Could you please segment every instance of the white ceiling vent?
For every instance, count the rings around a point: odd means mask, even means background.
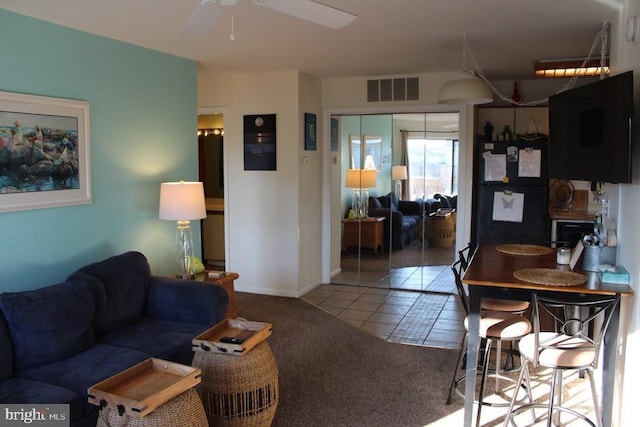
[[[367,81],[367,102],[411,101],[415,101],[419,100],[419,77],[411,77],[409,78],[394,78],[370,80]]]

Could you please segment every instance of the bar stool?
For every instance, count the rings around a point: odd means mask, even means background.
[[[481,310],[508,312],[514,314],[523,315],[530,306],[529,301],[512,300],[492,298],[482,298],[481,303]],[[461,264],[459,275],[461,277],[463,272],[466,270],[475,252],[476,247],[473,243],[469,242],[466,247],[458,251],[459,255],[459,260]],[[511,340],[508,355],[508,359],[505,363],[505,369],[506,371],[508,365],[511,372],[515,369],[514,355],[518,352],[514,349],[513,342]],[[499,351],[502,350],[500,346]]]
[[[547,427],[551,426],[553,414],[557,412],[558,422],[562,411],[584,420],[591,425],[602,427],[602,417],[593,372],[597,366],[602,340],[620,298],[619,294],[609,298],[593,296],[554,298],[534,294],[532,312],[534,332],[519,340],[519,350],[524,362],[517,382],[518,387],[526,380],[529,402],[514,409],[515,397],[511,401],[503,427],[508,427],[509,421],[515,426],[514,416],[530,408],[535,419],[534,408],[546,408]],[[584,415],[568,407],[562,406],[562,375],[565,370],[583,370],[589,378],[596,420],[595,424]],[[530,391],[530,367],[544,367],[552,369],[552,377],[548,404],[534,403]],[[554,324],[554,332],[541,331],[540,317],[542,313],[551,317]]]
[[[479,337],[485,341],[480,388],[478,399],[478,406],[476,420],[476,426],[480,425],[482,407],[488,403],[484,401],[484,393],[489,365],[490,353],[494,340],[496,344],[496,371],[494,375],[496,379],[496,390],[498,390],[498,383],[499,379],[514,381],[507,377],[500,375],[500,358],[502,342],[514,342],[528,335],[531,330],[531,324],[528,319],[520,315],[507,312],[482,310],[480,317]],[[461,261],[457,260],[451,267],[454,274],[457,289],[463,306],[467,315],[469,314],[469,300],[461,280]],[[458,356],[454,373],[450,387],[447,404],[451,403],[453,391],[457,390],[457,386],[465,377],[456,378],[457,370],[466,346],[468,335],[465,334]],[[514,400],[517,396],[519,387],[515,387],[514,392]],[[468,329],[468,316],[464,322],[466,331]]]

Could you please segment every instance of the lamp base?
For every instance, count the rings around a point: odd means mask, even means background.
[[[177,222],[177,251],[179,271],[179,275],[184,279],[188,279],[192,276],[191,263],[193,252],[193,246],[189,220],[181,220]]]
[[[402,200],[402,184],[401,180],[396,180],[395,189],[395,194],[397,198],[397,200]]]

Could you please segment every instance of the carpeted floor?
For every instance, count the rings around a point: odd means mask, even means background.
[[[446,405],[448,388],[458,351],[387,342],[330,314],[315,306],[300,299],[236,293],[240,317],[252,320],[273,323],[273,332],[268,341],[278,365],[280,398],[273,426],[278,427],[360,427],[446,427],[463,425],[463,398],[455,396],[451,405]],[[563,402],[579,412],[593,416],[588,383],[574,372],[564,378]],[[548,370],[533,372],[532,391],[537,402],[545,402],[548,397],[550,375]],[[484,407],[482,418],[482,427],[502,426],[506,407]],[[522,414],[518,421],[519,426],[545,425],[545,411],[537,413],[538,421],[532,424],[529,412]],[[487,381],[487,401],[504,402],[503,395],[492,394],[492,381]],[[571,427],[585,425],[571,416],[565,416],[561,425]],[[503,381],[499,387],[510,389]]]
[[[445,404],[450,379],[457,355],[456,351],[389,343],[347,323],[302,300],[242,293],[236,293],[239,315],[247,319],[272,323],[274,332],[268,340],[277,362],[279,371],[280,399],[274,423],[274,427],[291,426],[299,427],[306,426],[426,426],[462,408],[461,398],[451,405]]]

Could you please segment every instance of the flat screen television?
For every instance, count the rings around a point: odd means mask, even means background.
[[[633,112],[633,72],[629,71],[559,93],[549,97],[549,177],[554,179],[617,183],[631,183],[632,118]]]

